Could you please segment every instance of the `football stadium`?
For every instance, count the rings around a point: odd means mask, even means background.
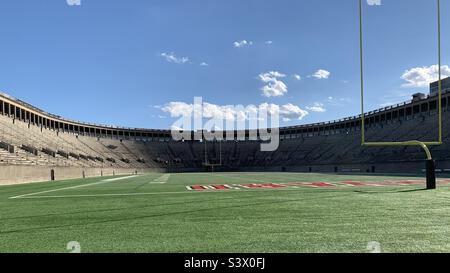
[[[289,76],[273,70],[264,74],[260,70],[250,71],[250,82],[256,81],[256,93],[241,102],[239,94],[214,93],[209,96],[184,89],[185,99],[200,96],[221,105],[213,105],[204,101],[182,104],[191,116],[180,114],[174,108],[181,105],[179,94],[168,91],[149,91],[146,98],[165,101],[173,97],[172,102],[145,106],[132,91],[119,93],[123,87],[112,73],[107,53],[87,52],[98,57],[91,65],[105,62],[105,71],[94,76],[95,87],[86,91],[74,91],[85,87],[82,77],[91,78],[94,68],[71,79],[61,72],[61,81],[36,68],[60,64],[49,69],[56,72],[78,62],[89,62],[76,55],[59,64],[58,58],[70,53],[40,51],[39,37],[22,37],[36,22],[14,27],[17,35],[0,47],[9,52],[18,47],[19,53],[1,53],[2,57],[31,65],[36,77],[28,76],[26,67],[21,73],[20,65],[0,70],[2,77],[11,79],[0,81],[0,253],[7,253],[358,253],[450,252],[450,81],[444,46],[448,39],[441,36],[441,9],[449,8],[447,1],[414,1],[420,14],[430,16],[428,53],[407,62],[420,66],[426,61],[438,64],[421,85],[399,87],[405,94],[394,103],[374,103],[374,87],[390,69],[375,77],[369,63],[377,59],[369,52],[378,48],[363,44],[375,39],[369,35],[373,25],[382,16],[397,21],[395,14],[403,7],[394,1],[362,1],[349,1],[344,6],[352,16],[354,53],[352,80],[337,80],[329,86],[345,85],[352,98],[336,100],[339,95],[322,85],[324,103],[311,103],[303,109],[287,113],[294,105],[280,101],[280,112],[273,111],[271,101],[294,89],[294,84],[309,81],[316,85],[332,80],[332,72],[320,70],[309,76]],[[171,88],[188,73],[200,73],[196,69],[215,69],[213,56],[209,61],[195,64],[194,58],[177,57],[174,53],[158,53],[155,61],[160,67],[151,80],[162,78]],[[248,114],[268,109],[273,124],[263,128],[248,126],[227,129],[227,118],[208,126],[185,126],[196,122],[196,112],[201,112],[200,122],[233,114]],[[43,37],[56,26],[47,24],[80,17],[92,21],[89,9],[96,9],[98,4],[87,1],[60,1],[54,9],[65,11],[36,27]],[[275,36],[273,41],[259,42],[247,40],[230,41],[230,51],[242,58],[251,54],[242,50],[266,50],[277,43]],[[87,38],[87,45],[111,37],[97,33],[87,37],[75,31],[52,41],[68,39],[68,44],[75,43],[71,35]],[[124,13],[143,9],[148,3],[113,3],[107,13],[122,9]],[[48,15],[55,10],[36,6],[25,8],[10,2],[4,9],[12,13],[22,10],[24,17],[36,8]],[[168,4],[157,1],[158,5],[148,4],[163,14],[172,8],[183,10],[186,4]],[[261,104],[240,111],[222,104]],[[19,44],[20,40],[36,39],[29,53]],[[127,27],[117,30],[133,44],[136,40]],[[44,87],[70,90],[62,93],[42,91]],[[40,53],[54,58],[40,65]],[[387,14],[370,14],[373,8],[380,13],[383,8],[392,10]],[[124,70],[138,71],[128,63],[122,63]],[[302,5],[308,2],[334,3],[339,1],[297,1]],[[232,57],[228,51],[222,63],[227,64]],[[113,54],[128,54],[112,46]],[[186,83],[187,89],[201,83],[194,81]],[[170,70],[176,77],[169,80],[165,74]],[[54,51],[65,42],[49,45]],[[131,64],[143,58],[137,52]],[[39,85],[35,90],[25,90],[25,86]],[[211,108],[218,115],[205,114]],[[162,33],[157,39],[170,39]],[[256,114],[255,123],[264,119]],[[280,121],[274,125],[275,114]],[[26,54],[23,61],[18,54]],[[139,77],[131,75],[131,82]]]

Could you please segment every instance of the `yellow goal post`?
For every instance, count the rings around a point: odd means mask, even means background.
[[[440,0],[437,0],[437,6],[438,48],[438,103],[438,141],[425,142],[416,140],[393,142],[368,142],[365,138],[365,121],[364,96],[365,85],[364,84],[364,54],[363,41],[364,43],[363,34],[363,0],[359,0],[359,21],[360,37],[359,41],[360,53],[360,60],[361,106],[361,145],[369,147],[398,146],[419,146],[425,151],[427,159],[427,188],[432,189],[436,188],[435,169],[433,158],[428,146],[435,146],[443,144],[442,123],[442,75],[441,71],[442,67],[441,48],[441,10]]]

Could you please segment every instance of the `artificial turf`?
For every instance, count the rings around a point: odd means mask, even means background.
[[[322,187],[300,186],[277,189],[256,189],[189,191],[186,186],[211,184],[218,185],[308,182],[321,182],[338,183],[344,181],[362,181],[370,184],[382,181],[423,180],[423,177],[280,173],[188,173],[167,175],[154,173],[119,180],[107,181],[103,178],[39,183],[0,187],[0,252],[67,252],[67,243],[73,241],[79,242],[82,252],[227,252],[294,252],[369,252],[369,242],[379,242],[382,252],[450,252],[450,187],[446,184],[433,191],[422,190],[426,184],[373,186],[356,186]]]

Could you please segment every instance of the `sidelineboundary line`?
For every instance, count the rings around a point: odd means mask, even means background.
[[[8,199],[28,198],[27,197],[45,193],[49,193],[54,192],[71,189],[81,188],[95,185],[104,184],[121,180],[123,180],[133,178],[138,176],[136,175],[132,175],[134,176],[129,176],[116,178],[103,180],[98,182],[88,184],[84,184],[75,186],[61,188],[43,191],[25,194],[17,196],[11,197]]]
[[[105,194],[97,194],[75,195],[57,195],[37,196],[25,195],[14,197],[16,199],[42,199],[49,198],[49,199],[53,198],[57,199],[58,198],[72,198],[95,197],[105,197],[128,196],[135,196],[158,195],[165,195],[186,194],[217,193],[245,193],[256,192],[287,191],[303,191],[306,189],[294,188],[289,189],[273,189],[251,190],[245,190],[223,191],[217,191],[213,190],[209,191],[205,190],[206,191],[193,191],[171,192],[166,192],[132,193],[127,193]],[[12,199],[13,197],[9,198]]]

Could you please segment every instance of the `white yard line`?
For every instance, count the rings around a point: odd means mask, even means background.
[[[19,196],[14,199],[41,199],[50,198],[48,199],[55,198],[71,198],[94,197],[105,197],[128,196],[135,196],[158,195],[164,195],[187,194],[193,194],[210,193],[208,194],[215,193],[232,193],[230,192],[239,193],[263,192],[278,191],[299,191],[304,189],[293,188],[291,189],[273,189],[251,190],[245,190],[223,191],[194,191],[172,192],[162,192],[140,193],[128,193],[106,194],[94,194],[88,195],[90,194],[82,195],[57,195],[51,196],[53,195],[45,196]]]
[[[110,182],[122,180],[133,178],[138,176],[137,175],[133,175],[133,176],[122,177],[109,179],[103,180],[100,182]]]
[[[165,174],[155,179],[151,182],[148,183],[150,184],[166,184],[170,177],[170,174]]]
[[[104,184],[120,180],[123,180],[133,178],[137,176],[135,175],[131,176],[123,177],[118,178],[108,179],[93,183],[74,186],[61,188],[50,190],[43,191],[25,194],[17,196],[11,197],[9,198],[11,199],[26,198],[26,197],[40,194],[53,192],[71,189],[73,189],[91,186],[95,185]]]

